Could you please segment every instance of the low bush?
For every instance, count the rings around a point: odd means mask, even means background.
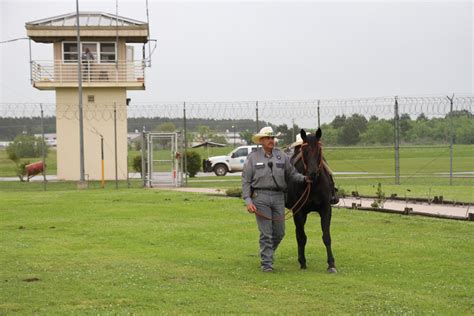
[[[186,152],[187,164],[187,171],[189,175],[189,177],[195,177],[196,173],[200,171],[201,167],[201,158],[199,154],[197,152],[193,151],[188,151]]]
[[[240,188],[229,188],[231,189],[227,189],[225,193],[226,193],[227,196],[234,197],[242,197],[242,189]]]

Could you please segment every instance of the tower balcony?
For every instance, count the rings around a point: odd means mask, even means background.
[[[123,87],[132,90],[145,90],[145,61],[122,61],[102,63],[84,61],[81,63],[82,81],[82,87]],[[77,62],[65,62],[61,60],[52,61],[31,61],[31,68],[32,85],[39,90],[53,90],[57,88],[71,88],[78,87],[78,70]]]

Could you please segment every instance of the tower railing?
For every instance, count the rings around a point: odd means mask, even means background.
[[[82,64],[82,81],[85,83],[121,83],[132,82],[145,83],[145,65],[144,61],[121,61],[102,63],[91,61],[84,61]],[[59,60],[54,61],[39,60],[31,62],[31,71],[33,84],[38,83],[74,83],[78,81],[77,69],[77,65],[74,61],[66,62]]]

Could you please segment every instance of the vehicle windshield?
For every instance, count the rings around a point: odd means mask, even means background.
[[[230,155],[231,156],[235,158],[236,157],[240,157],[247,156],[248,154],[248,150],[245,146],[244,148],[238,148],[231,152]]]

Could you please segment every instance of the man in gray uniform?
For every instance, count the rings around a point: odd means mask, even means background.
[[[287,184],[286,179],[290,178],[300,182],[311,182],[308,178],[297,172],[286,154],[274,147],[274,142],[275,135],[271,127],[263,127],[260,132],[252,137],[252,141],[263,146],[257,150],[249,154],[243,168],[242,177],[242,194],[246,204],[248,212],[256,214],[256,218],[260,234],[259,242],[260,246],[261,268],[263,272],[273,272],[273,255],[284,236],[285,232],[285,209],[284,192],[287,188]]]

